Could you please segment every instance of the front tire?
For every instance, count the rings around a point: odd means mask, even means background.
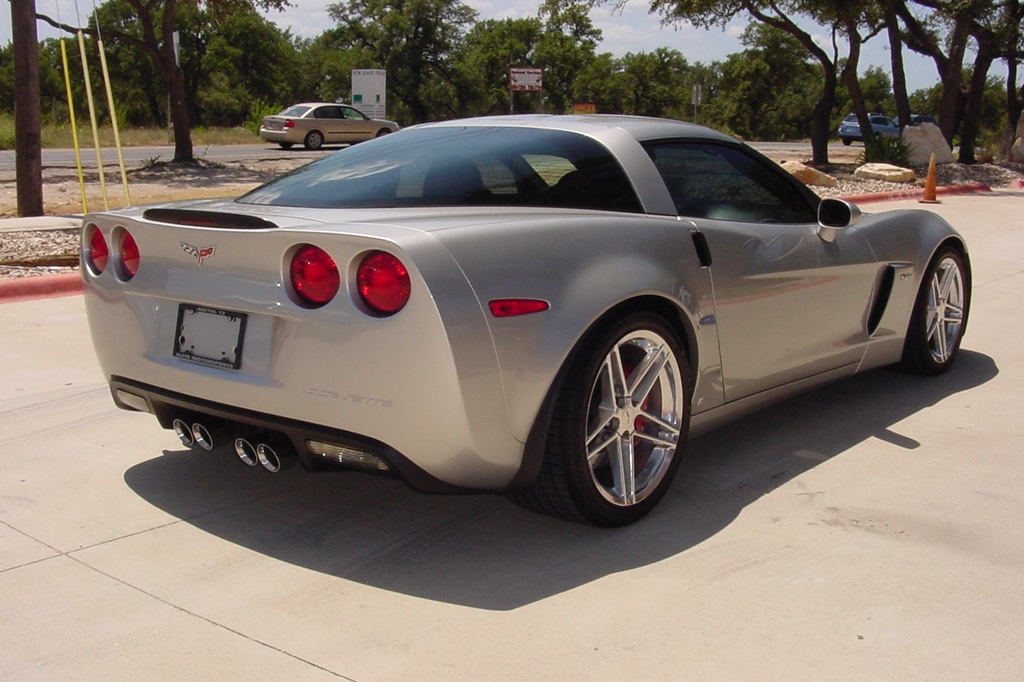
[[[925,375],[938,375],[948,370],[955,360],[959,350],[970,307],[970,285],[969,274],[960,251],[948,246],[939,250],[930,263],[917,297],[908,330],[900,367],[909,372]]]
[[[637,521],[653,509],[666,492],[679,465],[688,428],[690,399],[686,376],[686,354],[674,331],[658,316],[648,313],[633,313],[585,341],[577,351],[556,400],[541,473],[532,488],[512,494],[513,500],[526,508],[559,517],[606,527],[622,526]]]

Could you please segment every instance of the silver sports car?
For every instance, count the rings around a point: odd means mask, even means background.
[[[650,511],[669,488],[687,438],[771,401],[856,372],[894,363],[919,374],[938,374],[954,363],[967,322],[971,277],[966,244],[952,226],[927,211],[896,211],[864,216],[849,202],[819,198],[777,166],[729,136],[677,121],[633,117],[532,115],[451,121],[415,127],[340,151],[234,199],[182,202],[86,215],[82,242],[86,305],[95,348],[118,407],[152,413],[187,445],[211,450],[222,443],[247,465],[276,471],[296,459],[308,469],[340,467],[400,477],[421,491],[499,491],[532,510],[607,527],[631,523]]]

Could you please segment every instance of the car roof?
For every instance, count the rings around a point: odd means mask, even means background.
[[[326,106],[347,106],[351,107],[351,105],[346,103],[332,102],[303,102],[290,105],[285,109],[290,108],[297,106],[313,107]]]
[[[539,128],[575,132],[588,135],[611,129],[623,130],[639,141],[672,138],[699,138],[736,144],[737,140],[727,135],[696,124],[673,120],[638,116],[603,114],[557,115],[549,114],[524,114],[482,117],[437,122],[421,125],[435,127],[470,127],[474,126]]]

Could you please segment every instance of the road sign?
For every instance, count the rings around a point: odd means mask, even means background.
[[[514,67],[509,69],[509,87],[510,91],[542,91],[543,71],[538,68]]]

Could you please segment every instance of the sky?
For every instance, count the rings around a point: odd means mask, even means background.
[[[649,14],[646,0],[629,0],[622,9],[615,10],[612,3],[597,7],[590,13],[594,25],[601,30],[603,39],[597,50],[621,56],[629,52],[650,52],[660,46],[681,51],[689,63],[719,61],[745,48],[739,41],[747,22],[735,21],[724,29],[697,29],[690,25],[662,26],[658,15]],[[326,13],[327,2],[323,0],[290,0],[293,6],[284,12],[269,11],[264,15],[283,29],[290,29],[295,36],[314,37],[333,24]],[[536,16],[540,0],[463,0],[478,12],[481,19],[500,19]],[[37,12],[62,20],[66,24],[82,24],[94,7],[94,0],[76,2],[72,0],[35,0]],[[908,84],[910,91],[931,86],[937,82],[936,70],[929,60],[905,51]],[[867,43],[861,61],[862,71],[873,64],[888,72],[889,55],[884,39],[877,37]],[[0,3],[0,45],[11,42],[11,18],[8,3]],[[43,22],[37,22],[37,31],[40,39],[59,37],[59,33]],[[831,45],[828,35],[824,30],[812,31],[820,44]]]

